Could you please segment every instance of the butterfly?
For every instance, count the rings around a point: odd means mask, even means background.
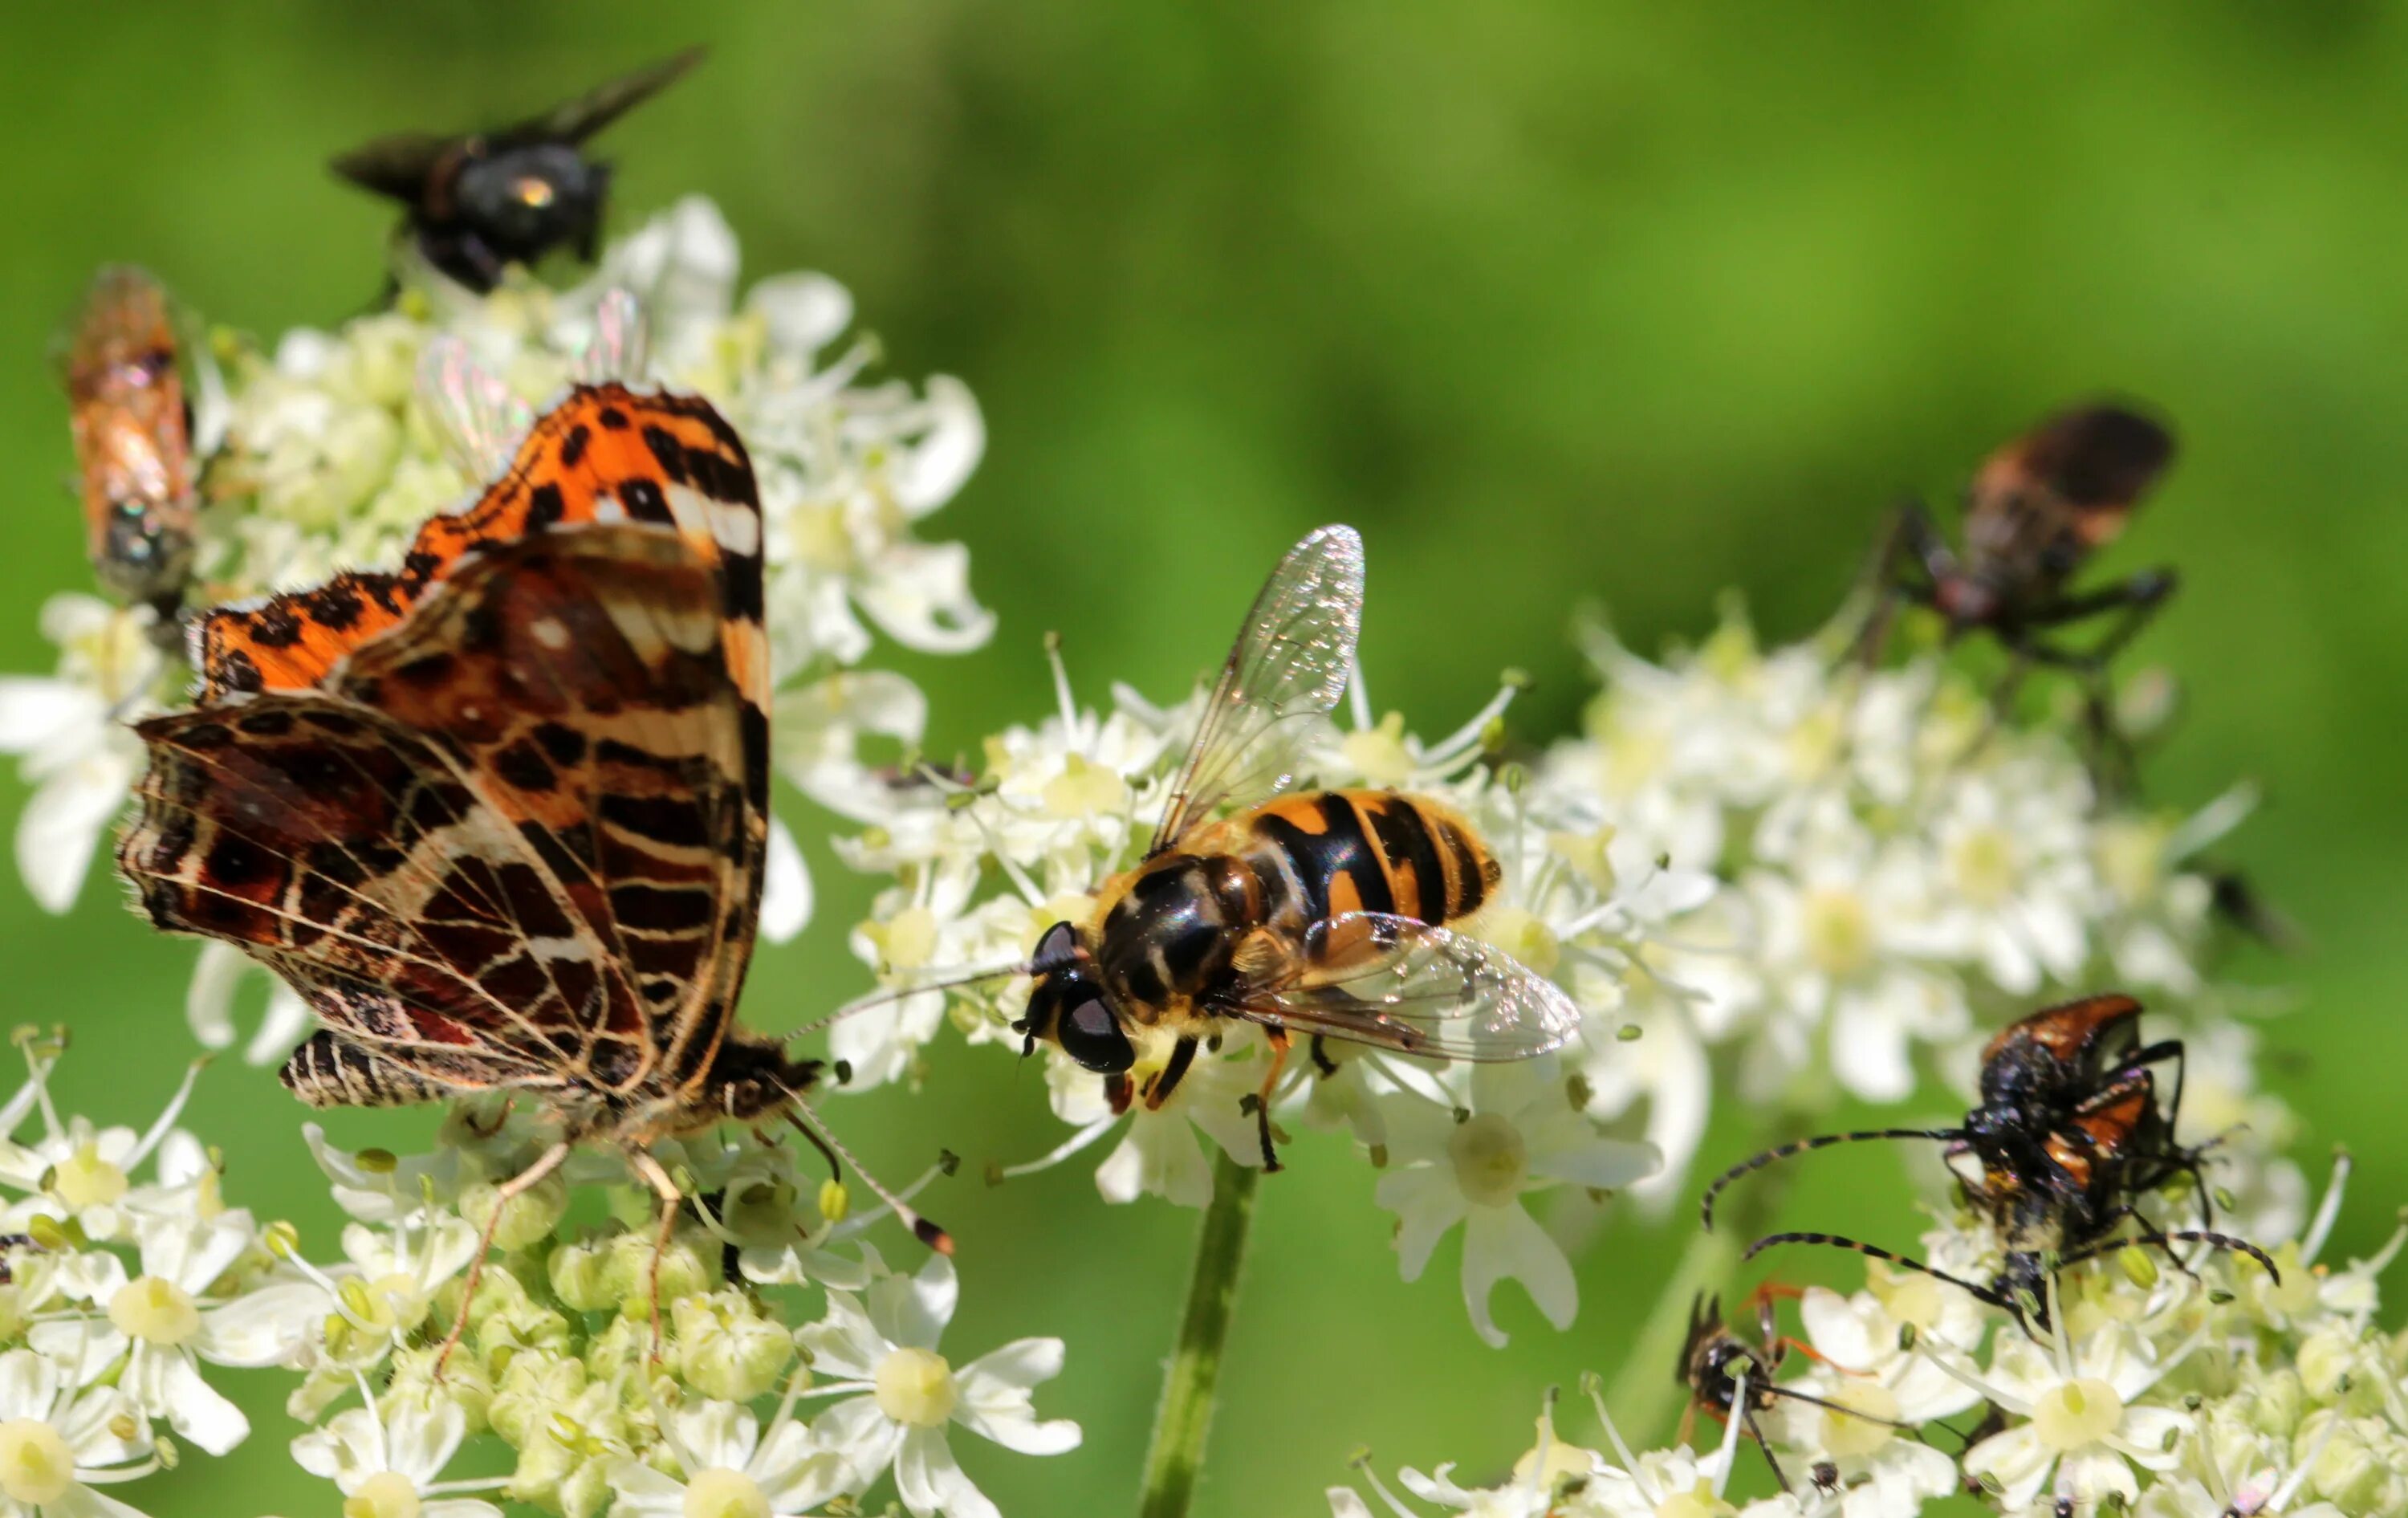
[[[283,1084],[310,1105],[392,1106],[494,1090],[528,1095],[559,1118],[559,1139],[501,1188],[505,1200],[543,1180],[581,1142],[613,1146],[662,1198],[665,1241],[680,1191],[646,1146],[720,1124],[781,1116],[832,1144],[796,1113],[821,1067],[738,1025],[733,1013],[753,948],[767,836],[769,658],[763,623],[762,522],[754,474],[738,436],[704,399],[582,384],[534,425],[509,465],[471,507],[424,523],[396,572],[343,574],[319,587],[206,612],[191,631],[202,683],[195,709],[138,724],[149,762],[117,859],[157,926],[232,941],[288,981],[322,1024],[282,1067]],[[901,1210],[925,1242],[949,1250],[944,1231]]]

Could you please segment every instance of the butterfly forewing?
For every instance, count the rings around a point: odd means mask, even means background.
[[[1316,923],[1304,935],[1301,954],[1270,982],[1247,991],[1231,1011],[1249,1019],[1409,1053],[1488,1062],[1528,1058],[1558,1048],[1578,1031],[1580,1010],[1561,989],[1491,944],[1416,919],[1377,913],[1350,913]]]
[[[1160,853],[1226,802],[1252,803],[1274,795],[1291,780],[1297,759],[1313,728],[1337,705],[1354,656],[1364,593],[1363,545],[1353,529],[1341,525],[1320,528],[1296,546],[1278,566],[1259,594],[1213,689],[1148,853]]]
[[[720,567],[726,594],[728,658],[740,685],[765,711],[768,680],[766,638],[761,635],[760,513],[754,477],[741,442],[714,408],[699,398],[641,393],[618,384],[578,387],[529,431],[508,469],[468,508],[427,521],[394,572],[342,574],[322,586],[216,609],[195,623],[193,632],[204,706],[266,690],[304,688],[317,684],[341,657],[390,628],[477,548],[538,532],[619,520],[673,524],[703,561]]]

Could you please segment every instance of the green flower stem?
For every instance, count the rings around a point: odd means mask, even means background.
[[[1704,1231],[1690,1210],[1674,1213],[1674,1226],[1684,1224],[1696,1230],[1657,1301],[1654,1304],[1608,1393],[1609,1406],[1617,1423],[1639,1448],[1651,1447],[1660,1430],[1669,1431],[1685,1395],[1678,1363],[1689,1326],[1691,1304],[1698,1294],[1723,1291],[1746,1248],[1769,1224],[1787,1186],[1785,1167],[1773,1166],[1724,1194],[1713,1233]],[[1781,1143],[1805,1131],[1802,1115],[1787,1112],[1761,1129],[1750,1152]]]
[[[1190,1510],[1215,1404],[1218,1377],[1260,1173],[1216,1152],[1212,1198],[1202,1221],[1178,1342],[1166,1372],[1163,1394],[1145,1462],[1140,1509],[1142,1518],[1184,1518]]]

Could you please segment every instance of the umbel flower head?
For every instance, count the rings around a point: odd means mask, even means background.
[[[1607,1454],[1565,1444],[1542,1416],[1540,1442],[1492,1486],[1458,1485],[1447,1466],[1398,1474],[1405,1492],[1436,1511],[1573,1518],[1784,1512],[1891,1518],[1948,1510],[1966,1492],[2004,1514],[2132,1511],[2163,1518],[2286,1513],[2358,1518],[2396,1511],[2408,1488],[2408,1411],[2395,1393],[2401,1364],[2396,1338],[2375,1328],[2376,1278],[2408,1239],[2408,1225],[2375,1257],[2337,1271],[2313,1265],[2336,1213],[2344,1164],[2311,1233],[2274,1251],[2287,1266],[2280,1283],[2247,1257],[2217,1253],[2156,1262],[2138,1253],[2066,1268],[2052,1290],[2052,1327],[2038,1328],[1932,1277],[1871,1267],[1866,1287],[1850,1296],[1811,1287],[1799,1304],[1807,1354],[1784,1355],[1781,1372],[1752,1366],[1748,1377],[1775,1381],[1758,1418],[1793,1493],[1741,1504],[1732,1495],[1737,1464],[1751,1460],[1733,1419],[1713,1454],[1632,1450],[1598,1400]],[[1333,1518],[1422,1512],[1365,1466],[1364,1486],[1331,1489]],[[1926,1235],[1928,1255],[1953,1262],[1997,1256],[1997,1240],[1967,1223]]]

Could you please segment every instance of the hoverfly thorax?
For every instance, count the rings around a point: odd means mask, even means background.
[[[1085,1070],[1111,1075],[1125,1073],[1135,1064],[1135,1048],[1122,1025],[1122,1019],[1072,924],[1056,923],[1041,938],[1030,966],[1035,981],[1025,1015],[1011,1026],[1024,1035],[1024,1053],[1032,1053],[1039,1040],[1053,1042]]]

